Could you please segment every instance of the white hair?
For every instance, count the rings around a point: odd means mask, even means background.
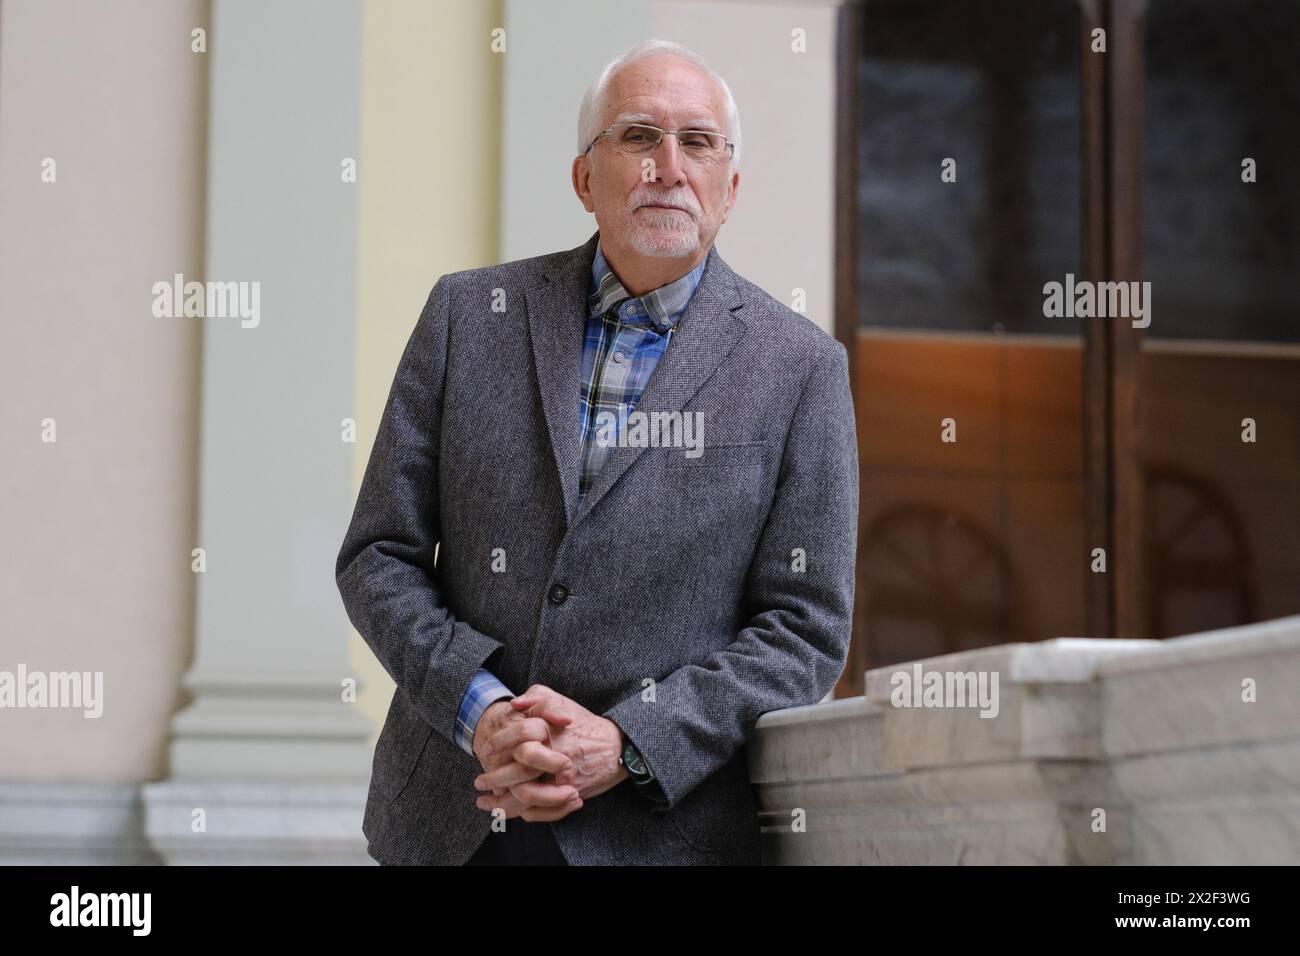
[[[582,155],[602,128],[602,120],[608,106],[608,89],[611,78],[621,68],[635,61],[649,56],[669,54],[690,62],[706,74],[722,93],[725,113],[723,132],[727,139],[735,145],[729,164],[732,170],[738,169],[741,152],[741,130],[738,110],[727,82],[698,55],[680,44],[660,39],[649,39],[639,43],[607,64],[587,90],[581,102],[578,120],[578,155]]]

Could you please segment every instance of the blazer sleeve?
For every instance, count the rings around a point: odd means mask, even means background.
[[[769,711],[820,702],[833,687],[847,662],[853,613],[859,492],[856,431],[845,348],[837,341],[807,377],[786,437],[774,499],[750,567],[745,592],[749,621],[728,646],[696,662],[677,668],[656,685],[654,702],[645,702],[639,690],[604,712],[636,746],[673,807],[742,748],[758,717]],[[800,570],[796,549],[803,549],[807,570]]]
[[[336,561],[336,580],[348,617],[399,688],[405,692],[422,718],[453,743],[459,706],[474,675],[503,644],[453,617],[439,588],[433,559],[440,536],[438,466],[444,383],[449,339],[448,280],[445,275],[434,285],[402,355],[384,409],[350,523]]]

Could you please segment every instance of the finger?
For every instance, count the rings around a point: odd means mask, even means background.
[[[508,789],[503,796],[481,795],[476,798],[476,807],[490,813],[497,809],[501,810],[505,819],[512,819],[521,816],[524,805],[510,794]]]
[[[508,764],[515,759],[512,751],[505,751],[489,755],[485,753],[482,757],[481,764],[484,771],[492,771]]]
[[[573,762],[567,755],[535,741],[528,740],[517,745],[511,752],[512,760],[543,772],[558,773],[572,769]]]
[[[510,699],[509,702],[514,709],[521,711],[535,705],[545,699],[545,695],[537,691],[530,690],[519,696]]]
[[[571,786],[558,786],[552,783],[536,781],[525,781],[511,786],[511,793],[522,802],[526,804],[554,807],[562,805],[577,793],[577,788]]]
[[[551,822],[561,819],[576,810],[581,808],[583,801],[576,797],[573,801],[566,802],[563,806],[553,808],[534,806],[524,806],[521,810],[521,817],[528,822]]]
[[[525,717],[524,719],[512,721],[492,735],[484,746],[483,756],[510,752],[519,743],[525,740],[533,740],[544,743],[549,739],[550,728],[547,722],[542,718]]]
[[[529,717],[541,717],[549,723],[559,726],[567,726],[571,724],[573,719],[571,715],[567,713],[567,706],[560,698],[554,697],[540,701],[526,712]]]
[[[476,790],[484,791],[510,787],[514,785],[535,779],[542,775],[544,771],[512,760],[506,764],[493,770],[479,775],[474,781],[474,786]]]
[[[569,726],[573,720],[572,715],[565,713],[560,709],[563,705],[558,703],[559,697],[533,697],[526,696],[513,699],[509,702],[519,711],[527,711],[530,707],[534,708],[528,715],[542,717],[551,723],[562,727]]]
[[[548,686],[540,683],[536,683],[529,686],[521,696],[527,698],[539,700],[558,693]]]
[[[569,699],[546,685],[536,684],[526,690],[523,694],[511,699],[510,703],[517,704],[518,709],[525,709],[538,703],[546,701],[565,701]]]
[[[525,717],[523,719],[511,721],[492,735],[483,746],[483,756],[491,756],[495,754],[508,753],[519,743],[528,739],[544,742],[549,738],[549,726],[544,719]]]

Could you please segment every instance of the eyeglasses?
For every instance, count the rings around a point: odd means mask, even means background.
[[[649,125],[633,123],[619,123],[602,130],[590,143],[584,153],[589,152],[600,138],[607,137],[611,147],[620,152],[629,155],[647,154],[656,148],[667,134],[675,135],[684,154],[691,159],[703,162],[715,162],[734,154],[734,144],[727,140],[721,133],[703,130],[667,130]]]

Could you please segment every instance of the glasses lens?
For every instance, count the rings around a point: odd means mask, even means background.
[[[704,131],[683,131],[678,134],[679,140],[686,151],[700,154],[707,153],[720,153],[725,147],[725,139],[721,134]]]
[[[662,137],[661,131],[653,127],[633,124],[623,124],[613,128],[611,137],[613,144],[628,152],[643,152],[654,148],[659,142]]]

